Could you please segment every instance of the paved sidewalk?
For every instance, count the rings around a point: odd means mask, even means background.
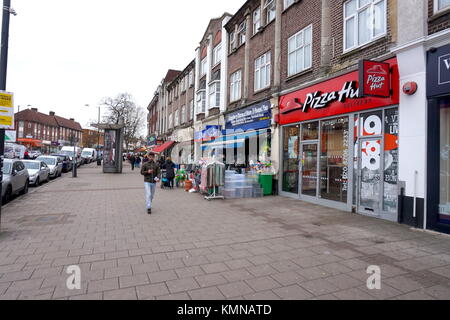
[[[95,165],[78,170],[79,178],[73,179],[67,176],[42,187],[4,207],[0,237],[0,299],[292,299],[450,299],[450,237],[411,230],[404,226],[338,211],[280,197],[207,202],[199,195],[177,190],[171,191],[158,189],[153,216],[146,215],[142,179],[138,172],[131,172],[128,166],[124,175],[103,175]],[[369,276],[366,272],[369,265],[380,266],[382,274],[382,290],[367,290],[366,282]],[[82,290],[68,290],[66,268],[72,265],[81,266]]]

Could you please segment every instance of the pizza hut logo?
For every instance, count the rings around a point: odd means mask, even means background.
[[[296,98],[289,100],[286,104],[286,106],[281,113],[285,115],[299,110],[306,113],[310,109],[320,109],[326,107],[333,102],[337,101],[343,103],[348,99],[353,99],[358,97],[359,91],[357,87],[356,81],[350,81],[345,83],[340,91],[336,91],[325,93],[318,91],[306,95],[305,103],[301,103],[300,99]]]
[[[390,97],[390,78],[391,74],[390,65],[387,63],[378,62],[366,60],[360,61],[360,80],[361,88],[360,97],[369,96]]]

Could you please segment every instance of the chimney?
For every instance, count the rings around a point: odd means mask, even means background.
[[[75,121],[75,119],[74,118],[70,118],[70,121]]]
[[[38,108],[31,108],[32,111],[37,112],[38,112]]]
[[[55,112],[51,111],[49,113],[50,116],[55,116]]]

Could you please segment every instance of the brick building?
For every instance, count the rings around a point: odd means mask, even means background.
[[[92,148],[97,149],[97,147],[101,149],[102,148],[104,147],[104,134],[102,130],[98,131],[99,130],[83,129],[82,140],[81,146],[84,148]]]
[[[53,112],[46,114],[40,112],[35,108],[29,109],[23,110],[15,114],[15,125],[17,132],[17,142],[23,144],[32,149],[39,149],[45,152],[52,152],[57,151],[59,147],[72,144],[74,136],[79,143],[81,143],[83,134],[81,125],[73,119],[66,119],[58,116]]]

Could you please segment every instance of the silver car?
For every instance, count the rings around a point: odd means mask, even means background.
[[[23,162],[28,171],[29,175],[30,186],[31,185],[37,187],[43,182],[48,182],[50,179],[50,169],[45,162],[34,160],[25,160]]]
[[[19,160],[5,159],[3,166],[2,195],[2,204],[6,204],[11,200],[14,195],[19,194],[24,194],[28,193],[29,181],[29,174],[23,162]]]
[[[62,174],[62,167],[63,169],[62,163],[59,157],[55,156],[41,156],[36,159],[36,161],[40,161],[43,162],[49,167],[50,171],[50,178],[53,179],[61,176]]]

